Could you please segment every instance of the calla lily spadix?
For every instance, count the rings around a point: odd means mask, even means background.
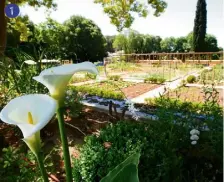
[[[25,139],[23,139],[31,150],[36,154],[40,151],[41,146],[40,137],[40,130],[47,125],[47,124],[55,114],[57,104],[56,100],[51,97],[47,95],[41,94],[29,94],[31,95],[26,95],[19,97],[16,98],[12,100],[1,110],[0,115],[0,119],[4,122],[10,124],[17,125],[21,130],[23,134],[24,138]]]
[[[52,97],[58,100],[62,99],[65,93],[65,91],[69,81],[73,75],[77,72],[84,71],[89,72],[94,74],[98,74],[98,71],[96,67],[93,63],[89,62],[82,62],[84,63],[72,64],[63,65],[59,66],[50,68],[45,70],[41,72],[39,76],[34,77],[33,79],[41,83],[47,87]]]

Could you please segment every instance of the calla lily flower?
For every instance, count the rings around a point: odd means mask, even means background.
[[[19,97],[16,98],[12,100],[1,110],[0,115],[0,119],[4,122],[10,124],[17,125],[21,130],[23,134],[24,138],[25,139],[23,139],[34,154],[37,154],[40,150],[41,146],[40,135],[40,130],[45,127],[54,115],[56,110],[57,102],[51,97],[47,95],[41,94],[29,94],[31,95],[26,95]]]
[[[59,66],[50,68],[45,70],[41,72],[39,76],[34,77],[33,79],[41,83],[47,87],[52,97],[56,99],[56,100],[60,100],[64,97],[66,88],[70,79],[76,72],[85,71],[95,74],[98,74],[98,71],[96,67],[93,63],[89,62],[82,62],[84,63],[72,64],[63,65]]]

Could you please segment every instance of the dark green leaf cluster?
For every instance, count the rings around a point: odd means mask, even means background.
[[[215,181],[219,181],[222,177],[222,131],[216,131],[211,128],[211,131],[201,131],[200,138],[197,146],[191,145],[190,136],[190,130],[186,125],[187,120],[184,120],[178,124],[174,124],[170,118],[164,118],[164,120],[148,123],[136,123],[124,122],[122,121],[115,125],[111,125],[101,131],[99,136],[89,136],[85,138],[85,143],[81,149],[81,154],[79,158],[74,160],[73,174],[76,181],[83,181],[87,182],[98,181],[103,178],[106,174],[119,164],[131,154],[137,151],[140,151],[141,155],[139,166],[139,177],[140,181],[153,181],[157,182],[162,181],[194,181],[207,182],[215,177]]]
[[[124,98],[124,97],[123,93],[117,92],[103,88],[92,87],[83,85],[84,86],[80,86],[72,88],[73,89],[84,94],[88,94],[90,95],[97,96],[110,99],[123,100]]]
[[[150,76],[144,79],[144,82],[147,83],[153,83],[160,84],[165,82],[166,80],[166,79],[160,76],[157,75],[153,76],[154,75]]]
[[[192,83],[196,82],[196,77],[193,75],[189,75],[187,78],[187,83]]]
[[[196,14],[194,22],[193,37],[193,51],[198,52],[202,52],[206,50],[205,37],[206,37],[207,19],[206,0],[198,0],[197,5]]]

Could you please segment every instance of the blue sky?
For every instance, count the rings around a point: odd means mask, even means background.
[[[152,10],[147,18],[136,18],[131,28],[141,33],[161,36],[163,38],[171,36],[177,37],[186,35],[193,30],[194,20],[197,0],[166,0],[168,4],[166,11],[159,17],[154,17],[152,12]],[[104,35],[111,35],[118,34],[116,27],[110,24],[110,20],[106,14],[104,14],[103,9],[100,5],[93,3],[93,0],[56,0],[58,6],[57,10],[51,13],[51,17],[61,23],[66,20],[72,15],[81,15],[85,17],[93,20],[101,29]],[[207,0],[207,33],[212,34],[216,36],[218,40],[218,45],[224,47],[224,15],[223,11],[224,7],[224,3],[223,0]],[[42,22],[46,20],[46,14],[43,8],[36,11],[32,8],[28,7],[21,7],[21,14],[27,14],[34,23],[38,23]]]

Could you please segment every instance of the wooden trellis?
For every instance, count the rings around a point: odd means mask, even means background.
[[[219,51],[221,52],[199,52],[179,53],[159,53],[131,54],[119,54],[119,57],[125,57],[125,60],[128,61],[141,62],[145,62],[151,64],[158,64],[167,62],[172,63],[184,62],[188,64],[205,64],[207,65],[221,63],[223,60],[223,52]],[[216,59],[212,59],[215,58],[216,56]]]

